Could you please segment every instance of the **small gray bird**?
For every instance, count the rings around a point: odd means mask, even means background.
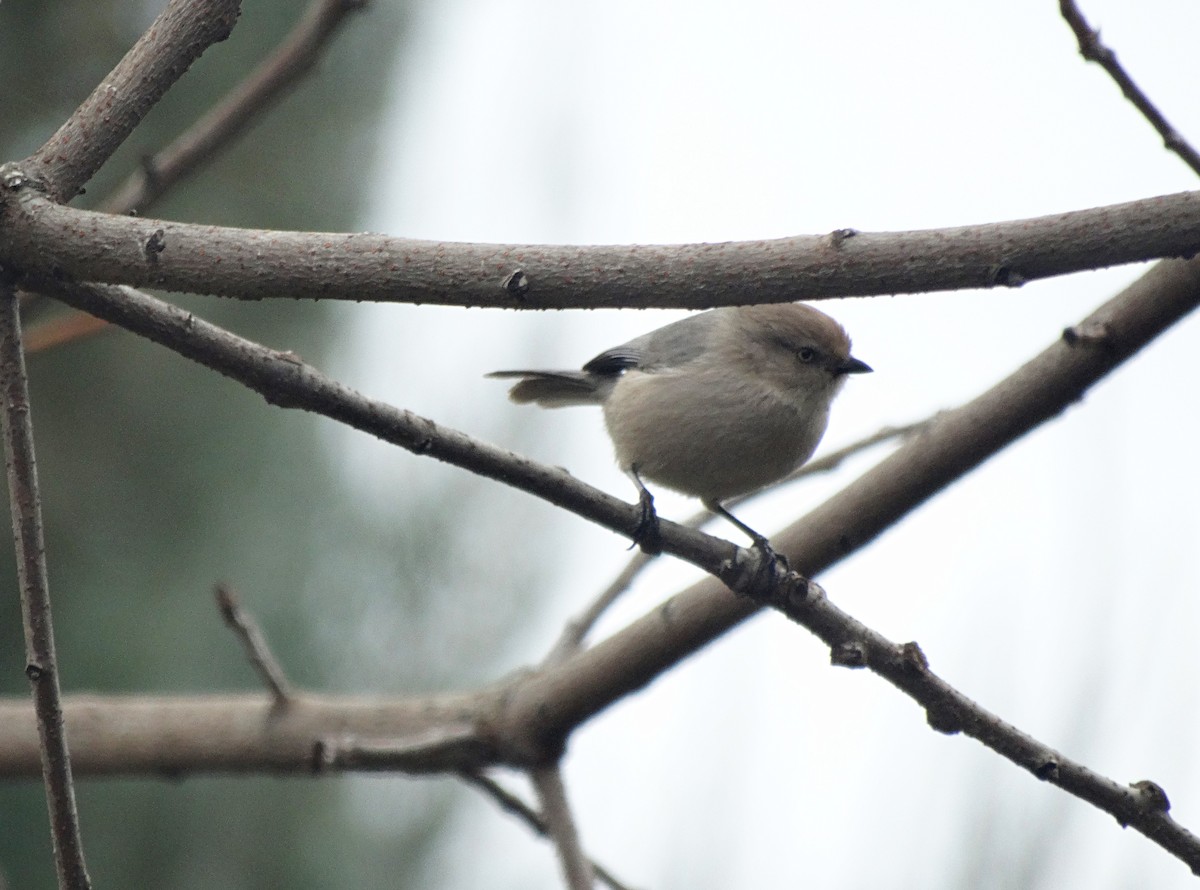
[[[658,521],[643,478],[700,499],[707,509],[727,519],[751,537],[756,547],[773,556],[766,538],[734,517],[720,502],[764,487],[785,477],[810,459],[826,429],[831,403],[849,375],[870,372],[871,367],[851,355],[851,342],[843,328],[825,313],[805,304],[775,304],[712,309],[669,324],[598,355],[577,371],[498,371],[488,377],[521,378],[509,391],[510,400],[553,408],[575,405],[601,405],[618,464],[638,486],[644,518],[637,541],[652,550]]]

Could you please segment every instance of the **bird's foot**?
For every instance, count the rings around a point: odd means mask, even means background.
[[[758,552],[761,561],[760,566],[760,571],[767,571],[774,575],[788,575],[791,571],[790,565],[786,557],[778,553],[772,548],[768,539],[764,536],[756,534],[753,537],[752,549]]]
[[[638,524],[633,533],[630,549],[636,546],[648,555],[654,556],[662,553],[660,526],[659,517],[655,508],[653,496],[644,486],[640,488],[639,503],[641,514]]]

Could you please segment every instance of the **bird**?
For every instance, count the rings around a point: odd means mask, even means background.
[[[491,372],[487,377],[518,380],[508,392],[512,402],[549,408],[600,405],[619,468],[637,485],[643,518],[633,539],[649,552],[656,552],[657,516],[645,480],[698,499],[709,511],[726,519],[748,536],[756,548],[776,561],[767,538],[734,516],[722,502],[759,490],[787,476],[811,458],[826,429],[832,402],[849,376],[874,370],[851,353],[851,341],[843,327],[826,313],[800,302],[714,308],[675,321],[597,355],[578,370],[508,370]]]

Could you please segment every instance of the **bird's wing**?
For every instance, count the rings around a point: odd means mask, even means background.
[[[601,353],[582,367],[585,372],[603,376],[614,376],[632,368],[650,371],[659,368],[675,368],[688,363],[705,352],[709,333],[720,321],[722,310],[712,310],[687,317]]]

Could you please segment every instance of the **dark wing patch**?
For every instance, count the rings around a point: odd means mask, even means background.
[[[615,376],[628,369],[637,367],[641,364],[642,358],[640,351],[631,349],[626,345],[610,349],[598,355],[584,365],[582,370],[587,373],[603,376]]]

